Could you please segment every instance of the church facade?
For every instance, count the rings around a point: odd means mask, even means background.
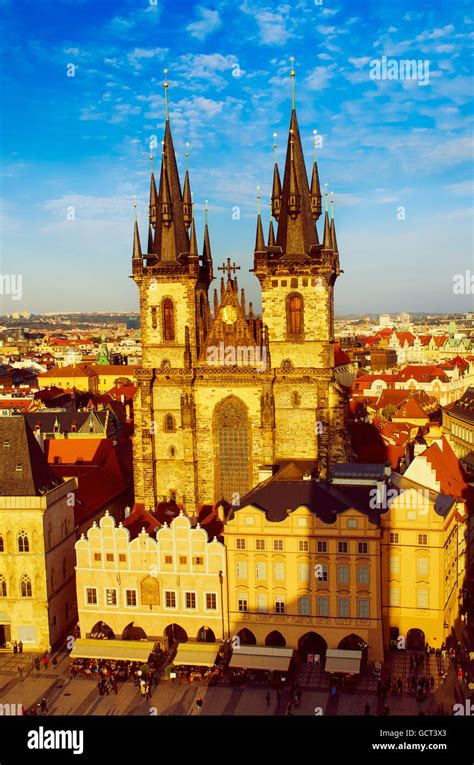
[[[296,113],[292,108],[285,164],[282,178],[275,162],[272,197],[272,215],[267,238],[258,213],[253,270],[261,286],[262,316],[255,316],[252,303],[247,304],[244,290],[239,291],[235,264],[223,264],[217,288],[212,288],[215,273],[206,214],[202,253],[198,249],[188,169],[181,187],[169,120],[166,120],[159,182],[151,175],[147,252],[142,249],[137,221],[134,230],[132,276],[139,289],[143,360],[136,372],[134,455],[136,501],[153,513],[159,501],[174,499],[186,509],[224,500],[238,507],[240,498],[287,460],[316,461],[319,476],[324,479],[336,462],[346,462],[349,451],[343,394],[334,377],[334,284],[341,271],[333,216],[322,212],[318,167],[315,158],[310,182],[307,174]],[[317,222],[322,214],[322,240],[318,237]]]

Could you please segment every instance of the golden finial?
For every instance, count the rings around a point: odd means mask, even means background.
[[[277,140],[276,142],[277,136],[277,132],[274,132],[273,134],[274,144],[273,142],[274,156],[274,160],[276,164],[277,158]]]
[[[260,186],[257,186],[257,198],[258,212],[259,217],[261,213],[261,203]]]
[[[292,56],[290,59],[292,68],[290,74],[291,74],[292,92],[292,108],[294,111],[295,107],[295,75],[294,64],[295,58]]]
[[[186,159],[186,171],[188,171],[188,167],[189,151],[189,142],[186,142],[186,151],[185,155]]]
[[[328,192],[327,188],[328,184],[326,182],[325,184],[325,210],[327,214],[328,212]]]
[[[332,190],[330,193],[331,216],[332,219],[334,219],[334,193]]]
[[[165,107],[166,121],[170,120],[169,119],[169,111],[168,94],[168,90],[169,84],[167,80],[167,77],[168,69],[164,69],[165,81],[164,80],[165,98]]]
[[[135,193],[134,195],[134,214],[135,222],[137,222],[137,198]]]
[[[314,136],[313,140],[314,152],[314,161],[315,163],[317,158],[316,156],[317,138],[317,134],[318,132],[315,128],[313,131],[313,136]]]
[[[208,201],[206,198],[205,203],[205,224],[207,227],[208,223],[208,209],[209,211],[208,205]]]

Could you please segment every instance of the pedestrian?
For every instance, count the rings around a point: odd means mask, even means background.
[[[13,643],[13,653],[16,654],[17,654],[18,650],[18,647],[16,639]]]
[[[365,716],[369,716],[370,714],[370,705],[367,701],[364,707],[364,714]]]
[[[18,672],[20,679],[24,680],[23,679],[23,668],[22,666],[18,666]]]
[[[115,674],[114,672],[111,676],[111,682],[112,688],[114,691],[117,696],[118,690],[117,680]]]
[[[431,675],[430,678],[430,686],[433,691],[435,684],[435,680],[433,675]]]
[[[102,681],[99,681],[98,685],[97,686],[99,694],[99,696],[103,696],[104,694],[103,688]]]
[[[35,667],[38,672],[40,669],[40,662],[38,657],[36,657],[34,661]]]
[[[42,698],[40,705],[41,711],[43,715],[47,713],[48,713],[47,702],[45,697]]]
[[[35,706],[34,705],[30,708],[29,713],[29,715],[34,716],[38,715],[37,714],[37,710]]]
[[[203,700],[200,698],[198,698],[195,703],[196,703],[196,706],[197,714],[200,715],[202,714]]]
[[[151,698],[151,684],[152,683],[148,682],[146,684],[146,697],[147,699]]]
[[[265,697],[266,702],[268,708],[270,705],[271,697],[269,692],[268,691]]]
[[[21,640],[18,643],[18,649],[19,653],[22,653],[23,651],[23,644]]]

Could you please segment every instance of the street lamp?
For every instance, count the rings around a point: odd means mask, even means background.
[[[222,630],[222,640],[224,641],[225,637],[224,616],[223,590],[223,574],[222,570],[219,570],[218,574],[220,586],[220,590],[221,598],[220,597],[221,605],[221,610]]]

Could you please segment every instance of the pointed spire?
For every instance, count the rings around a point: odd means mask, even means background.
[[[249,328],[252,334],[252,336],[255,336],[254,331],[254,322],[253,309],[253,305],[251,301],[249,304],[249,311],[248,322]]]
[[[220,285],[220,296],[221,302],[223,298],[225,293],[225,283],[223,275],[221,278]]]
[[[268,247],[274,247],[275,245],[275,237],[273,224],[273,220],[271,218],[270,220],[269,230],[268,241]]]
[[[243,287],[241,290],[241,301],[240,299],[241,306],[243,310],[244,316],[246,313],[246,300],[245,291]]]
[[[328,212],[328,193],[326,189],[325,194],[325,204],[324,227],[323,246],[323,250],[332,250],[332,241],[330,227]]]
[[[321,193],[318,169],[316,156],[317,130],[313,130],[314,138],[314,156],[312,176],[310,189],[311,203],[311,208],[312,216],[315,221],[318,220],[321,214]]]
[[[219,305],[217,288],[214,288],[213,310],[214,314],[214,318],[216,317]]]
[[[295,167],[294,156],[294,151],[293,130],[290,128],[290,167],[289,186],[288,209],[291,217],[295,219],[301,209],[300,204],[300,197]]]
[[[150,186],[149,209],[149,218],[151,225],[155,226],[157,219],[157,208],[158,196],[153,168],[151,172]],[[150,154],[150,158],[152,161],[152,154]]]
[[[205,225],[204,232],[203,255],[203,264],[207,271],[209,282],[213,281],[213,265],[211,251],[209,232],[208,225],[208,199],[205,202]]]
[[[137,220],[135,220],[134,225],[134,230],[133,253],[133,260],[142,260],[142,253],[139,233],[138,224]]]
[[[190,256],[198,258],[199,256],[198,254],[197,241],[194,218],[193,216],[191,225],[190,246]]]
[[[189,252],[189,240],[183,214],[183,201],[177,165],[169,121],[166,121],[163,145],[160,185],[158,196],[156,232],[154,239],[154,251],[161,261],[176,261],[182,255]]]
[[[276,220],[278,221],[281,205],[282,189],[278,166],[276,159],[276,152],[277,146],[276,139],[277,135],[276,131],[273,135],[274,139],[273,149],[274,147],[274,167],[272,191],[272,213]]]
[[[165,161],[165,154],[163,154],[163,159],[161,172],[160,189],[161,219],[166,227],[170,226],[173,219],[173,206],[171,196],[171,192],[169,184]]]
[[[265,244],[261,217],[260,210],[260,191],[257,196],[258,204],[257,228],[256,233],[256,237],[255,252],[265,252],[266,249]]]
[[[333,249],[335,253],[338,253],[338,247],[337,243],[335,226],[334,213],[334,195],[331,191],[331,198],[330,202],[331,206],[331,220],[330,224],[331,240],[332,249]]]
[[[183,217],[187,230],[191,224],[192,218],[192,198],[190,186],[189,175],[188,163],[189,153],[189,143],[186,143],[186,164],[185,177],[183,191]]]
[[[286,256],[293,256],[310,255],[312,246],[318,243],[316,228],[311,211],[310,192],[297,118],[295,110],[293,110],[291,116],[284,175],[283,179],[281,203],[276,241],[277,246],[281,247]]]
[[[150,222],[149,226],[148,237],[148,241],[147,252],[149,253],[153,253],[153,248],[154,244],[153,239],[153,228]]]

